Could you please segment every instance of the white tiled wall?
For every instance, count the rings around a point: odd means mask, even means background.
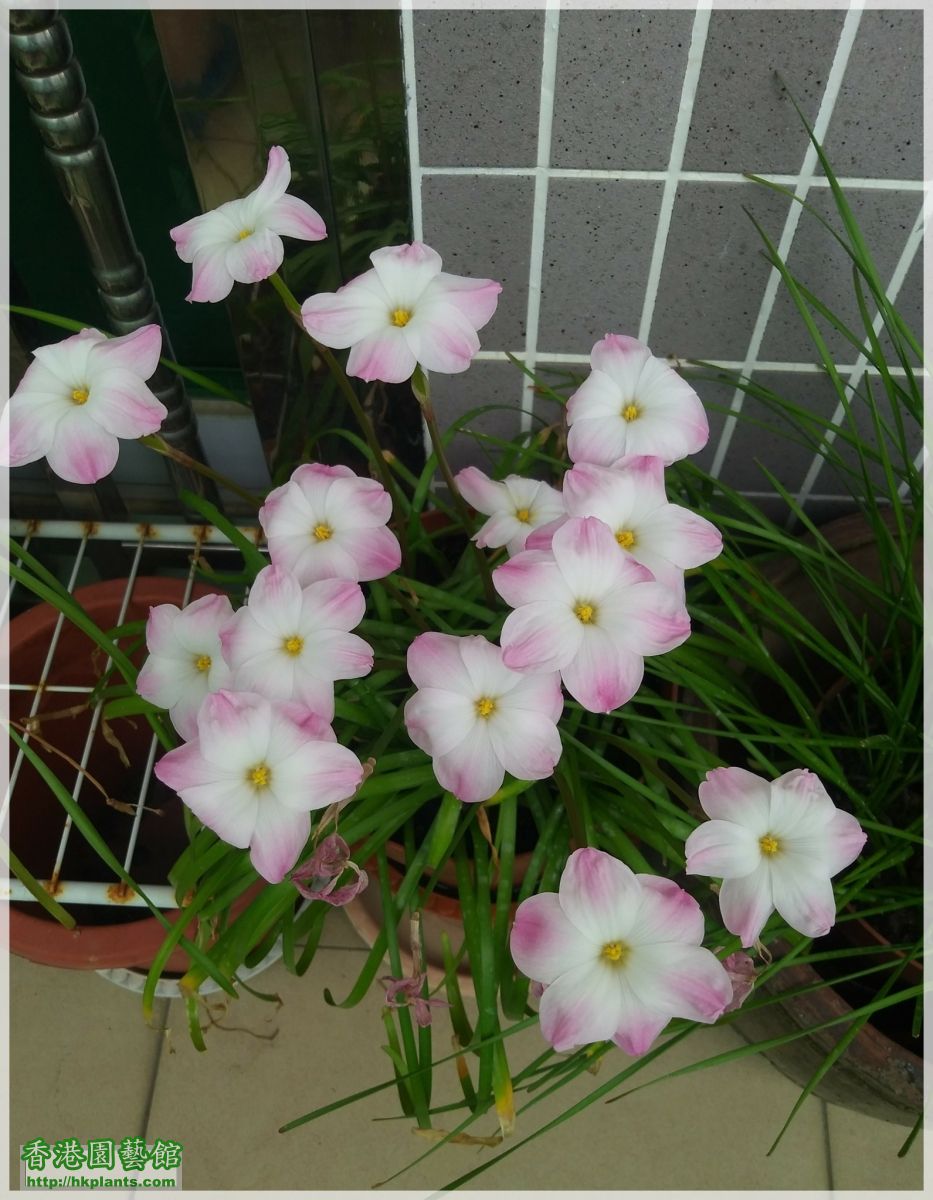
[[[448,420],[482,403],[520,404],[520,418],[499,410],[484,417],[486,430],[506,437],[548,418],[528,381],[506,359],[509,351],[533,367],[568,366],[585,374],[590,346],[608,330],[636,334],[660,354],[701,358],[795,393],[802,388],[817,411],[838,423],[843,414],[774,269],[761,258],[759,238],[742,208],[752,209],[789,263],[837,313],[857,323],[848,261],[804,207],[747,180],[743,172],[761,174],[828,216],[832,196],[802,124],[787,97],[792,92],[833,161],[893,298],[920,335],[921,247],[925,216],[922,171],[922,13],[919,7],[877,10],[855,3],[823,9],[806,8],[584,9],[572,4],[535,9],[457,10],[403,9],[402,23],[408,93],[414,232],[441,250],[448,269],[503,280],[500,310],[481,336],[483,348],[466,378],[437,379],[438,405]],[[740,475],[754,433],[742,432],[743,391],[697,384],[703,395],[730,410],[713,418],[715,438],[701,460],[714,472],[754,493],[754,479]],[[775,443],[767,466],[803,498],[834,497],[842,489],[820,469],[820,459]],[[861,384],[867,363],[849,346],[831,342],[852,392]]]

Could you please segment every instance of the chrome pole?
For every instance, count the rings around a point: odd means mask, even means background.
[[[89,252],[91,269],[112,330],[120,335],[150,323],[162,325],[164,357],[175,358],[143,259],[136,246],[106,144],[101,135],[94,106],[88,97],[81,68],[74,56],[71,38],[64,18],[53,10],[12,9],[9,13],[11,54],[15,77],[24,91],[49,160]],[[204,461],[195,415],[179,376],[160,365],[148,384],[169,411],[160,433],[168,443],[189,455]],[[217,501],[213,483],[171,460],[167,460],[176,489],[184,488]]]

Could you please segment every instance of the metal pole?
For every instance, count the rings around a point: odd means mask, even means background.
[[[162,325],[164,357],[175,358],[143,259],[136,246],[106,144],[100,133],[94,106],[87,96],[83,74],[74,56],[71,38],[65,20],[53,10],[31,11],[20,9],[9,11],[11,53],[16,79],[26,94],[34,124],[38,127],[45,150],[90,254],[91,268],[111,328],[120,335],[150,323]],[[204,461],[193,410],[179,376],[160,365],[148,384],[169,411],[160,433],[172,446]],[[184,488],[217,500],[213,483],[167,459],[176,489]]]

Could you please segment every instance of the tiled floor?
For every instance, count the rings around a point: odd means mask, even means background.
[[[154,1030],[142,1022],[139,998],[90,973],[64,972],[14,959],[11,971],[11,1147],[38,1136],[46,1139],[139,1136],[178,1140],[184,1145],[184,1185],[196,1189],[370,1189],[430,1148],[404,1120],[390,1120],[398,1110],[391,1090],[283,1136],[279,1125],[315,1107],[388,1077],[379,992],[373,990],[355,1010],[329,1008],[320,995],[326,985],[339,997],[348,991],[362,962],[363,947],[341,913],[334,912],[309,975],[297,980],[278,965],[254,981],[263,991],[279,993],[280,1007],[244,996],[206,1033],[207,1054],[193,1051],[178,1002],[160,1000]],[[920,1189],[922,1182],[919,1142],[905,1160],[895,1157],[907,1131],[810,1098],[773,1156],[765,1154],[797,1095],[796,1088],[760,1057],[657,1084],[614,1105],[599,1103],[476,1178],[470,1188],[502,1190],[765,1189]],[[500,1151],[447,1144],[398,1178],[394,1188],[440,1188]],[[602,1072],[519,1115],[516,1141],[547,1122],[605,1077]],[[729,1048],[738,1040],[730,1030],[701,1030],[671,1054],[666,1070]],[[535,1028],[509,1042],[512,1067],[528,1061],[542,1048]],[[434,1100],[456,1097],[453,1069],[438,1069]],[[11,1154],[12,1186],[18,1187],[17,1150]],[[436,1020],[437,1038],[446,1038],[446,1019]],[[475,1132],[495,1133],[491,1119]]]

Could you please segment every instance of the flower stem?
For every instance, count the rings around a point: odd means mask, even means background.
[[[391,575],[381,581],[387,592],[396,600],[416,626],[426,632],[431,630],[431,626],[408,599],[400,588],[393,581]]]
[[[474,524],[470,512],[457,486],[448,461],[430,397],[430,391],[427,374],[417,365],[411,381],[413,391],[422,411],[437,462],[465,530],[469,536]],[[483,585],[486,602],[491,606],[495,605],[497,597],[493,587],[488,564],[480,548],[471,543]]]
[[[232,480],[202,463],[186,453],[172,446],[156,433],[137,439],[141,444],[211,480],[242,498],[257,510],[262,506],[262,499],[242,487]]]
[[[330,349],[320,343],[307,332],[301,319],[299,302],[278,273],[273,273],[268,279],[283,301],[286,308],[301,330],[311,341],[316,351],[327,365],[353,414],[371,452],[374,465],[382,483],[392,500],[393,508],[399,517],[397,533],[402,549],[403,561],[407,563],[409,558],[405,534],[402,509],[398,501],[395,483],[370,419],[362,405],[344,369]]]
[[[555,769],[554,777],[569,820],[571,835],[571,845],[576,849],[587,847],[590,843],[586,829],[586,822],[569,781],[565,776],[562,766],[558,765]]]

